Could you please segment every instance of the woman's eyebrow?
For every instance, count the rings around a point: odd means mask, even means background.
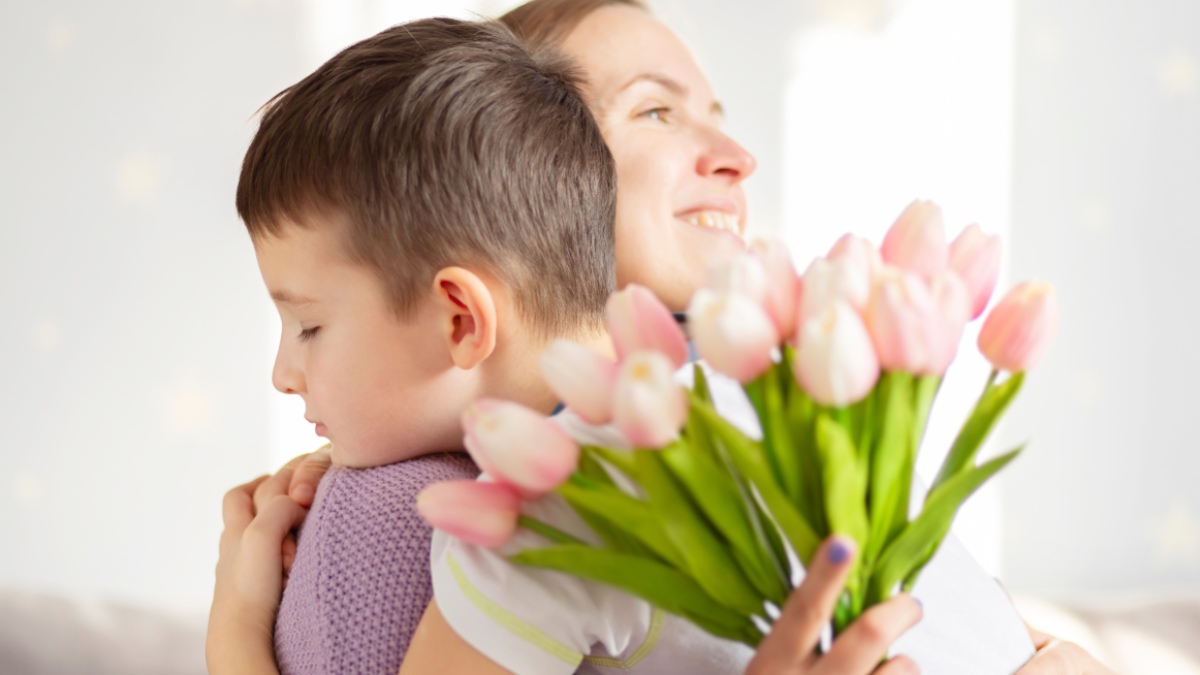
[[[686,99],[689,92],[686,86],[674,79],[661,73],[649,72],[636,75],[618,89],[617,94],[640,82],[648,82],[659,85],[671,93],[682,98]],[[714,101],[711,107],[711,112],[715,115],[723,118],[725,114],[724,108],[720,102]]]

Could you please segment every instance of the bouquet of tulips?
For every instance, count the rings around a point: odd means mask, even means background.
[[[798,577],[795,566],[808,564],[819,542],[832,533],[851,536],[861,552],[835,611],[836,634],[870,606],[911,585],[941,544],[962,501],[1018,454],[1020,448],[978,464],[975,457],[989,432],[1021,388],[1024,373],[1044,354],[1057,325],[1057,305],[1049,285],[1024,282],[993,307],[979,334],[978,347],[995,368],[928,490],[920,511],[909,518],[914,463],[934,398],[968,323],[984,313],[1000,270],[1000,241],[973,224],[948,244],[938,206],[916,201],[901,214],[879,247],[849,234],[799,276],[783,246],[759,243],[717,271],[691,301],[687,324],[697,353],[717,377],[695,364],[689,389],[675,375],[688,362],[689,348],[675,318],[648,290],[632,285],[609,299],[606,316],[618,361],[571,342],[555,342],[542,359],[543,375],[568,408],[585,422],[617,431],[611,444],[581,446],[546,416],[512,403],[482,400],[463,417],[467,448],[491,481],[438,484],[423,492],[418,507],[432,525],[465,540],[495,549],[522,526],[546,537],[547,546],[516,551],[512,560],[616,586],[692,621],[712,634],[757,646]],[[565,500],[595,534],[587,540],[521,514],[521,502],[552,492]],[[737,380],[756,413],[758,429],[739,428],[718,412],[717,376]]]

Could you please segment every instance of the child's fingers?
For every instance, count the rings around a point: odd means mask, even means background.
[[[311,506],[318,484],[331,465],[331,457],[328,445],[303,457],[303,461],[299,462],[292,474],[287,494],[301,505],[306,507]]]
[[[792,592],[780,617],[772,627],[771,634],[760,646],[755,661],[771,665],[761,672],[786,672],[812,657],[822,631],[831,619],[836,602],[842,591],[856,551],[854,541],[848,538],[835,536],[826,540],[815,554],[802,584]]]
[[[906,594],[900,594],[866,611],[836,638],[830,651],[822,658],[818,672],[825,673],[870,673],[882,659],[893,642],[921,618],[922,611],[918,602]]]
[[[282,546],[282,555],[283,571],[285,578],[289,575],[296,556],[297,546],[296,538],[294,534],[289,532],[285,537]]]

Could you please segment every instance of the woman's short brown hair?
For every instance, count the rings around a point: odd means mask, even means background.
[[[503,23],[535,50],[559,45],[580,22],[593,12],[601,8],[612,5],[633,7],[648,11],[648,8],[642,0],[533,0],[517,7],[500,17],[499,21]]]
[[[547,335],[569,334],[602,326],[604,303],[615,286],[614,257],[615,171],[611,154],[579,94],[576,77],[566,61],[550,53],[532,53],[501,24],[427,19],[396,26],[346,49],[269,102],[245,157],[237,190],[237,208],[253,239],[280,235],[291,223],[306,228],[316,214],[333,217],[347,258],[373,269],[385,284],[398,316],[409,316],[438,269],[455,265],[485,271],[511,288],[518,310]]]

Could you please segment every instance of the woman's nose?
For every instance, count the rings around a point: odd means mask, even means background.
[[[724,178],[731,183],[738,183],[751,175],[756,168],[757,163],[753,155],[724,133],[714,129],[707,134],[705,151],[701,153],[695,169],[701,176]]]

